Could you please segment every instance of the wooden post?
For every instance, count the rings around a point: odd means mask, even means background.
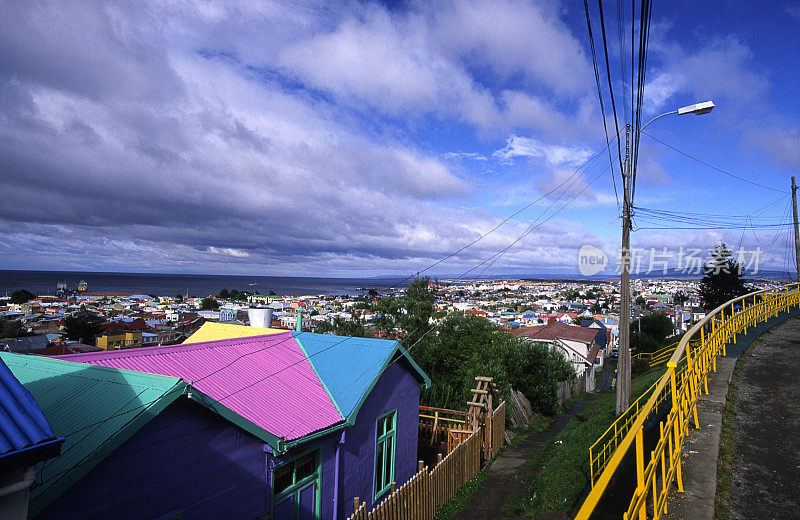
[[[424,462],[421,460],[419,460],[418,463],[418,472],[422,472],[424,468]]]
[[[354,497],[353,501],[354,503],[354,512],[357,512],[359,508],[360,504],[359,503],[359,497]]]
[[[493,451],[492,441],[493,439],[493,416],[492,395],[490,392],[487,397],[488,407],[485,423],[485,427],[489,433],[488,437],[489,439],[487,443],[487,459],[491,458]]]

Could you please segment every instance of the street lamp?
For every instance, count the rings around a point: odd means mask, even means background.
[[[615,411],[618,417],[629,408],[631,369],[630,344],[630,315],[631,311],[630,288],[630,243],[631,215],[630,182],[632,177],[629,144],[630,133],[631,129],[630,124],[626,124],[626,150],[623,177],[623,185],[624,195],[623,208],[621,266],[621,302],[619,332],[619,348]],[[715,106],[713,102],[708,101],[682,107],[659,115],[650,120],[637,131],[637,142],[641,132],[652,122],[664,116],[675,114],[681,115],[688,114],[702,115],[711,112]]]

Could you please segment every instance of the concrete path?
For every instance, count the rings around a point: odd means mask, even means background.
[[[467,502],[455,516],[454,520],[478,520],[504,518],[503,506],[514,494],[524,488],[530,477],[530,469],[525,465],[536,450],[545,443],[549,441],[562,430],[571,419],[582,411],[586,403],[596,398],[596,394],[584,394],[583,398],[574,400],[571,407],[566,413],[559,415],[544,431],[531,435],[517,446],[506,448],[494,462],[488,471],[488,476],[486,480],[478,490]]]
[[[797,357],[800,352],[800,320],[791,320],[763,337],[746,360],[735,389],[737,395],[735,434],[734,479],[731,500],[733,519],[800,519],[800,385],[797,374]]]
[[[685,442],[682,458],[684,493],[678,494],[673,486],[669,499],[667,518],[689,520],[710,520],[714,519],[718,458],[723,409],[725,405],[731,378],[738,356],[759,337],[764,339],[755,346],[752,356],[748,358],[737,385],[735,479],[732,497],[735,519],[763,518],[792,519],[800,518],[798,499],[800,491],[800,416],[800,385],[793,373],[796,354],[800,352],[800,321],[790,319],[800,314],[796,311],[783,313],[743,335],[738,335],[736,345],[727,345],[728,358],[718,358],[717,371],[709,376],[709,394],[700,396],[698,404],[699,430],[690,430]],[[778,491],[787,488],[794,493],[789,501]],[[772,503],[774,499],[791,506],[787,509]],[[793,468],[784,467],[788,462]]]

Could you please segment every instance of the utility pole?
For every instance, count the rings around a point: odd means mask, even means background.
[[[796,194],[797,190],[797,187],[794,176],[791,177],[792,199],[793,205],[794,227],[795,256],[796,258],[796,268],[798,279],[800,281],[800,230],[798,227],[797,198]]]
[[[619,349],[616,392],[616,402],[615,411],[617,416],[621,415],[629,406],[630,390],[630,322],[631,303],[630,298],[630,246],[631,212],[630,187],[631,181],[631,170],[629,146],[630,130],[630,125],[626,123],[626,146],[623,185],[624,196],[623,206],[621,264],[621,282],[620,287],[621,301],[619,331]]]

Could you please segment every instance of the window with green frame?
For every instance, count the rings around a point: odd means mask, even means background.
[[[396,433],[396,410],[382,416],[377,420],[376,435],[375,480],[375,500],[389,490],[395,477],[395,455]]]

